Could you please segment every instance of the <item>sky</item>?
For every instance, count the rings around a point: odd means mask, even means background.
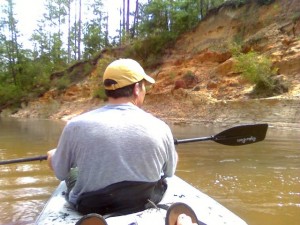
[[[25,45],[29,45],[26,40],[30,40],[29,39],[33,32],[37,27],[37,20],[42,17],[43,11],[43,1],[41,0],[15,0],[16,4],[15,5],[15,9],[16,15],[18,22],[18,28],[23,35],[25,35],[20,39],[24,41],[23,42],[25,46],[23,47],[30,47]]]
[[[28,40],[29,40],[33,32],[37,27],[37,21],[42,18],[44,11],[44,0],[14,0],[15,4],[15,12],[18,22],[17,27],[22,35],[21,41],[26,49],[32,47]],[[115,30],[119,28],[119,9],[123,1],[121,0],[102,0],[106,9],[109,13],[109,23],[112,28],[109,32],[109,36],[113,36],[117,34],[114,34]],[[135,7],[135,0],[130,0],[130,10],[133,10]],[[6,0],[0,0],[0,4],[6,4]],[[139,2],[146,2],[146,0],[139,0]],[[82,4],[84,4],[85,0],[82,0]],[[87,12],[83,12],[83,14],[87,15]]]

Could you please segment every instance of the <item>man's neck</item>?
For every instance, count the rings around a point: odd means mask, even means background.
[[[132,98],[125,97],[117,98],[113,98],[109,97],[108,99],[108,103],[111,104],[119,105],[120,104],[130,104],[134,105],[132,99]]]

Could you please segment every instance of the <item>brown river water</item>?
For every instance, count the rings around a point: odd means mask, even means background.
[[[198,142],[178,145],[179,162],[176,174],[194,186],[218,201],[243,219],[250,225],[298,225],[300,220],[300,131],[294,130],[278,130],[274,128],[269,128],[265,141],[249,145],[234,147],[226,146],[209,141]],[[0,165],[0,224],[18,225],[33,224],[48,199],[58,183],[52,172],[48,169],[46,161],[40,161],[5,165]],[[12,159],[45,155],[49,149],[55,148],[60,134],[65,123],[61,121],[5,119],[0,119],[0,160]],[[186,126],[172,125],[171,128],[175,138],[182,139],[214,135],[228,128],[199,125],[190,125]]]

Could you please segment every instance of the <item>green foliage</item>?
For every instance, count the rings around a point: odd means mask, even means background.
[[[0,87],[0,107],[2,107],[6,105],[10,106],[12,105],[16,105],[20,103],[24,95],[23,91],[18,87],[13,84],[2,84],[1,82]]]
[[[214,1],[212,2],[216,2],[222,4],[223,4],[223,3],[228,5],[229,4],[235,4],[237,6],[243,4],[244,4],[251,1],[252,0],[224,0],[226,1],[222,0],[220,1],[222,2]],[[260,5],[268,5],[274,2],[276,0],[254,0]]]
[[[94,54],[98,52],[104,48],[106,44],[106,40],[105,35],[101,30],[101,28],[98,24],[94,22],[93,24],[87,24],[85,25],[84,36],[85,50],[83,55],[85,59],[89,59],[93,57]]]
[[[153,68],[158,66],[162,64],[161,63],[162,55],[160,54],[150,54],[143,63],[143,66],[146,68]]]
[[[271,79],[270,79],[273,74],[274,76],[275,72],[273,68],[272,70],[272,65],[271,61],[267,58],[262,56],[259,56],[256,52],[252,51],[250,51],[250,52],[236,56],[237,63],[236,64],[236,70],[241,72],[242,76],[252,83],[263,87],[272,88],[273,83]]]
[[[49,89],[50,85],[49,81],[49,77],[51,69],[51,63],[50,65],[44,62],[40,61],[34,61],[26,59],[23,59],[19,70],[20,72],[18,76],[18,83],[22,89],[26,92],[33,93],[37,96],[42,93]]]
[[[70,84],[71,83],[69,78],[68,76],[64,76],[60,78],[56,81],[56,86],[58,90],[63,90],[67,88]]]
[[[258,4],[263,5],[268,5],[274,2],[276,0],[256,0]]]
[[[175,79],[176,75],[177,74],[173,71],[172,70],[169,74],[170,79],[173,80]]]
[[[172,2],[172,7],[170,11],[171,25],[170,23],[171,28],[171,32],[172,31],[178,34],[182,33],[193,28],[198,24],[199,20],[198,15],[199,15],[199,11],[198,2],[196,1],[174,1],[176,2]]]
[[[49,89],[50,85],[49,80],[50,68],[47,68],[48,64],[44,62],[37,60],[31,60],[25,57],[27,53],[26,51],[20,51],[20,55],[18,61],[15,65],[11,65],[15,72],[15,76],[14,79],[11,75],[11,70],[6,71],[3,67],[0,71],[0,80],[1,86],[0,101],[0,105],[19,106],[21,102],[26,102],[40,95]]]
[[[282,93],[288,91],[288,86],[281,80],[273,78],[276,75],[277,69],[272,67],[272,62],[268,57],[260,55],[256,52],[252,51],[244,54],[237,51],[233,55],[235,56],[236,62],[234,69],[235,69],[235,72],[239,72],[245,79],[255,85],[252,95],[260,97],[267,97]]]
[[[96,72],[98,76],[99,74],[102,79],[102,74],[103,74],[106,68],[109,64],[115,60],[115,58],[113,57],[109,57],[107,56],[103,58],[98,61],[96,71]]]
[[[70,80],[70,82],[77,82],[83,79],[87,76],[93,71],[94,67],[91,63],[90,61],[86,60],[84,61],[80,61],[74,64],[66,70],[64,76],[68,76]]]
[[[83,71],[82,72],[85,76],[88,75],[93,71],[94,67],[88,60],[84,65],[83,67]]]
[[[102,76],[106,68],[111,62],[115,60],[115,58],[111,57],[104,57],[98,61],[97,67],[95,72],[90,78],[90,85],[93,92],[92,94],[93,96],[94,97],[105,100],[107,100],[107,99],[103,85],[102,80]]]
[[[149,34],[156,35],[163,35],[166,31],[171,33],[174,35],[178,35],[186,31],[191,29],[197,25],[199,21],[199,1],[178,1],[158,0],[154,0],[143,6],[141,10],[141,22],[138,27],[139,35],[142,37],[148,36]]]
[[[292,15],[292,19],[295,24],[300,18],[300,12],[296,12]]]
[[[93,97],[99,98],[100,99],[107,100],[107,97],[105,93],[105,89],[102,87],[98,87],[98,89],[94,90]]]
[[[125,52],[125,57],[131,57],[143,62],[145,67],[151,67],[156,66],[159,61],[164,49],[168,47],[172,46],[175,41],[177,36],[169,32],[163,32],[162,34],[158,35],[152,35],[142,40],[138,40],[134,41],[133,45],[127,49],[126,54]]]
[[[237,57],[241,54],[242,50],[242,42],[232,42],[234,43],[230,43],[228,47],[230,52],[231,52],[233,56]]]
[[[188,71],[185,73],[183,78],[186,80],[194,80],[196,76],[195,75],[192,71],[188,70],[190,71]]]
[[[241,5],[239,4],[244,4],[248,1],[246,0],[228,0],[230,1],[226,1],[225,4],[228,3],[226,4],[231,4],[237,6]]]

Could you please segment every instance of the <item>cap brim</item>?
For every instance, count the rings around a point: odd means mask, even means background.
[[[144,77],[145,80],[150,83],[153,84],[155,83],[155,80],[151,77],[150,76],[145,74]]]

